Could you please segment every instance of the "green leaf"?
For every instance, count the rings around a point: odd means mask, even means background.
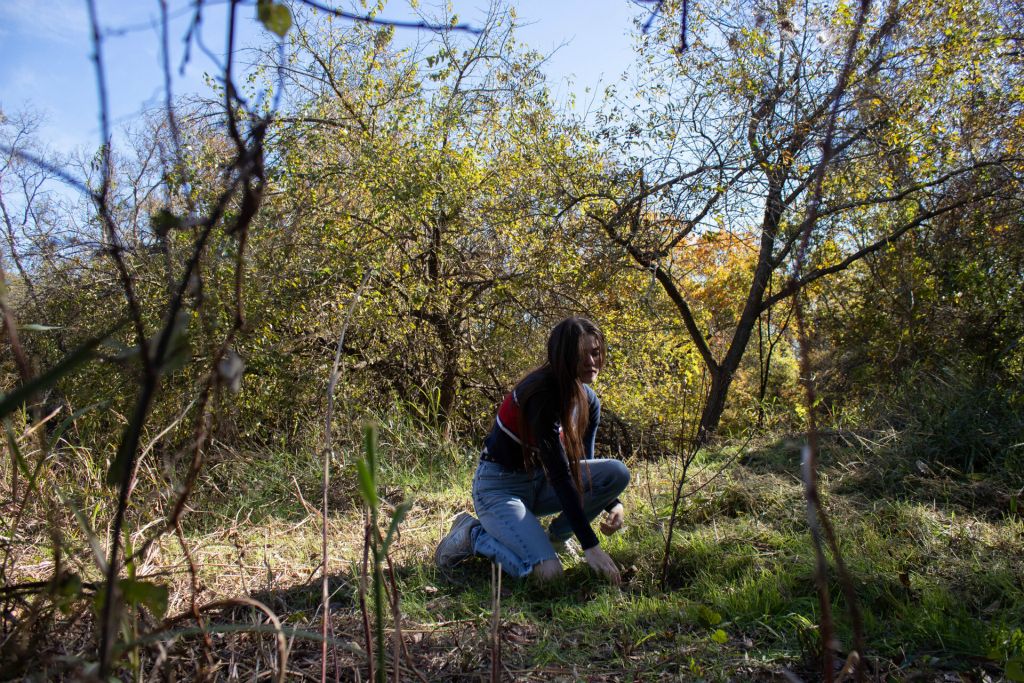
[[[7,439],[8,447],[18,467],[24,476],[29,477],[28,467],[23,457],[12,427],[9,420],[3,420],[3,423]]]
[[[27,492],[23,500],[27,501],[31,492],[35,490],[35,486],[39,471],[45,461],[45,457],[40,459],[39,463],[33,472],[29,473],[28,465],[21,451],[20,447],[9,419],[2,419],[8,448],[14,460],[16,466],[27,480]]]
[[[108,339],[103,342],[103,346],[115,352],[115,355],[111,357],[111,360],[122,362],[130,360],[140,355],[141,351],[141,347],[137,345],[132,346],[128,346],[115,339]]]
[[[190,346],[189,323],[192,317],[188,311],[180,310],[176,316],[166,348],[159,360],[158,369],[162,372],[171,372],[184,366],[190,358]],[[137,446],[144,420],[136,417],[125,427],[116,456],[107,471],[106,483],[111,486],[123,484],[122,478],[130,475],[130,464],[135,456],[134,450]]]
[[[123,545],[124,555],[127,560],[125,566],[129,580],[135,580],[137,571],[137,565],[134,558],[134,548],[131,542],[131,535],[126,532],[123,541]]]
[[[696,618],[701,624],[708,627],[715,626],[722,622],[722,617],[721,615],[705,605],[698,605],[696,609]]]
[[[268,20],[269,22],[270,14],[270,8],[274,5],[273,0],[257,0],[256,8],[257,10],[257,17],[259,21],[265,25]]]
[[[77,522],[88,540],[97,566],[103,574],[106,572],[107,564],[103,549],[96,534],[94,533],[88,520],[76,504],[62,493],[58,487],[55,491],[62,502],[71,509]],[[99,595],[97,595],[97,605],[103,605]]]
[[[728,636],[726,632],[722,629],[718,629],[711,635],[711,640],[718,644],[723,645],[728,641]]]
[[[286,35],[292,24],[292,17],[289,8],[283,4],[277,3],[272,0],[258,0],[257,5],[257,16],[260,22],[270,31],[282,38]]]
[[[133,606],[145,606],[158,619],[163,619],[167,611],[168,603],[168,590],[166,585],[134,579],[122,579],[118,582],[126,603]]]
[[[412,505],[412,500],[406,500],[399,504],[394,511],[389,528],[383,542],[381,552],[386,554],[393,540],[394,535],[410,509]]]
[[[360,492],[367,505],[372,508],[376,508],[378,504],[378,499],[373,474],[369,465],[366,459],[361,459],[356,462],[357,469],[359,477]]]
[[[367,462],[371,470],[375,475],[376,470],[377,456],[377,426],[371,423],[367,423],[364,427],[364,450]]]
[[[1007,661],[1004,673],[1005,676],[1008,680],[1018,682],[1024,682],[1024,657],[1019,657]]]
[[[11,393],[4,395],[0,399],[0,417],[4,417],[15,410],[37,392],[48,388],[55,384],[60,378],[68,374],[94,357],[96,347],[120,328],[124,324],[120,321],[117,325],[100,335],[89,340],[66,356],[62,361],[52,368],[29,382],[14,389]]]
[[[82,581],[78,575],[73,573],[64,577],[56,587],[57,593],[66,596],[78,596],[81,591],[82,585]]]

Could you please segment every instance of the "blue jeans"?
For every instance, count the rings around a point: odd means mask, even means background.
[[[472,531],[474,552],[500,564],[505,572],[514,577],[523,577],[529,574],[535,565],[545,560],[556,559],[556,554],[549,539],[566,540],[573,534],[566,518],[561,514],[551,522],[546,532],[537,517],[561,513],[562,506],[541,468],[528,472],[511,471],[494,462],[481,461],[474,476],[472,489],[474,505],[480,524]],[[592,459],[581,462],[580,467],[583,484],[583,507],[588,520],[592,520],[626,488],[630,478],[629,470],[621,461],[613,459]]]

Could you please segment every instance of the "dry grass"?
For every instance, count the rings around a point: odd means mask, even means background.
[[[728,453],[707,457],[692,482],[700,490],[683,510],[673,551],[668,592],[657,589],[664,526],[675,468],[669,463],[634,462],[634,480],[627,497],[628,528],[605,544],[624,569],[624,586],[617,590],[595,579],[583,565],[569,561],[566,579],[548,587],[508,580],[502,588],[501,663],[505,680],[779,680],[784,669],[813,680],[815,649],[811,552],[802,518],[802,500],[789,450],[757,450],[712,480]],[[145,640],[118,660],[123,680],[274,680],[279,664],[275,628],[266,612],[237,600],[254,599],[279,618],[286,639],[288,680],[320,680],[320,516],[307,502],[316,499],[318,465],[313,457],[220,453],[195,492],[183,534],[197,573],[194,592],[188,562],[175,535],[163,535],[132,568],[138,577],[168,586],[166,619],[142,607],[130,610],[120,641]],[[868,625],[873,670],[879,677],[898,680],[994,680],[1024,645],[1019,626],[1024,615],[1024,525],[1018,517],[902,498],[855,485],[870,458],[846,453],[825,470],[826,501],[846,544]],[[403,605],[400,680],[482,680],[491,670],[491,587],[486,563],[473,560],[446,578],[432,566],[432,551],[454,514],[471,506],[468,488],[471,463],[455,457],[414,468],[404,467],[398,442],[385,443],[383,515],[408,496],[415,500],[390,556]],[[5,597],[3,678],[87,679],[95,659],[94,586],[102,580],[85,535],[68,510],[40,494],[5,550],[13,555],[5,577],[6,587],[52,581],[56,560],[49,521],[61,529],[61,568],[81,578],[85,588],[62,603],[53,583]],[[357,597],[364,522],[345,468],[330,498],[335,504],[329,527],[332,645],[328,670],[343,680],[365,680],[365,641]],[[61,486],[99,530],[105,528],[102,487],[77,460],[48,469],[42,492]],[[169,492],[142,480],[130,518],[131,547],[155,530],[143,522]],[[4,475],[4,520],[16,512]],[[196,627],[193,598],[209,640]],[[854,468],[834,463],[862,461]]]

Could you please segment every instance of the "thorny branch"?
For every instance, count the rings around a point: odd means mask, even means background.
[[[805,405],[808,417],[807,443],[803,450],[803,474],[807,504],[807,517],[815,550],[816,562],[815,580],[818,588],[821,617],[822,673],[826,683],[833,681],[833,652],[836,648],[827,577],[828,568],[821,542],[822,528],[837,568],[852,623],[854,646],[857,657],[854,664],[857,681],[864,681],[864,659],[865,647],[862,618],[856,600],[856,595],[839,546],[817,489],[817,468],[819,449],[819,438],[815,416],[816,397],[810,364],[810,351],[802,298],[798,290],[792,290],[796,292],[794,304],[800,354],[799,361],[801,380],[805,388]],[[838,118],[841,93],[846,89],[852,73],[856,48],[861,38],[871,2],[867,0],[861,0],[854,29],[850,35],[844,62],[834,90],[833,107],[822,143],[821,163],[817,166],[811,195],[800,231],[802,235],[796,258],[792,281],[797,281],[801,278],[812,233],[818,218],[818,211],[823,192],[823,182],[826,168],[833,157],[833,136]]]
[[[314,0],[297,0],[303,5],[337,17],[357,22],[390,27],[412,29],[421,29],[436,32],[444,32],[457,31],[472,34],[480,34],[482,30],[465,23],[455,24],[437,24],[425,21],[407,21],[386,19],[370,14],[357,14],[323,4]]]
[[[110,244],[109,253],[121,274],[124,291],[135,326],[144,370],[133,416],[127,426],[108,480],[120,485],[111,533],[111,545],[106,570],[106,599],[103,604],[100,628],[100,676],[109,674],[116,624],[117,582],[120,566],[118,559],[121,530],[128,503],[141,433],[165,370],[171,344],[181,323],[179,317],[192,281],[213,231],[220,224],[232,202],[240,200],[240,210],[230,225],[223,227],[238,240],[235,280],[235,319],[212,362],[201,396],[193,443],[193,459],[184,485],[167,523],[160,533],[176,528],[187,499],[201,466],[201,455],[207,432],[209,395],[219,381],[218,367],[244,323],[241,298],[247,232],[262,200],[264,182],[263,161],[263,141],[271,115],[262,118],[250,113],[251,124],[247,139],[243,139],[238,123],[238,102],[231,80],[236,2],[232,1],[229,10],[228,55],[226,64],[225,113],[228,132],[236,147],[236,157],[227,170],[229,183],[200,225],[191,256],[186,264],[164,316],[164,321],[154,348],[146,336],[140,308],[120,246],[117,228],[107,205],[111,174],[109,132],[107,128],[107,107],[101,38],[94,2],[89,2],[93,31],[94,55],[100,92],[101,127],[104,132],[103,160],[101,189],[95,196],[99,215]],[[143,553],[155,537],[140,548]]]
[[[694,461],[701,445],[698,438],[699,432],[699,415],[701,411],[702,405],[697,405],[698,409],[691,418],[684,403],[683,410],[684,419],[679,428],[678,446],[682,461],[682,469],[675,488],[666,537],[660,572],[660,582],[662,590],[666,589],[671,551],[671,546],[680,505],[685,497],[684,488],[687,481],[688,470]],[[698,398],[698,402],[706,401],[707,391],[707,371],[701,373],[701,378],[695,394]],[[684,392],[684,401],[687,396]]]

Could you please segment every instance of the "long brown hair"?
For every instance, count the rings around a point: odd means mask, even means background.
[[[563,443],[577,489],[582,495],[582,481],[580,471],[580,462],[584,457],[583,435],[586,431],[589,423],[589,407],[587,395],[579,376],[580,365],[584,350],[583,345],[590,337],[597,341],[600,351],[599,367],[603,367],[606,357],[606,347],[604,337],[598,327],[588,319],[580,317],[570,317],[559,322],[552,330],[548,338],[546,363],[538,369],[546,374],[556,389],[556,402],[558,415],[562,429]],[[525,458],[530,461],[530,453],[524,453]],[[520,396],[524,403],[527,397]]]

